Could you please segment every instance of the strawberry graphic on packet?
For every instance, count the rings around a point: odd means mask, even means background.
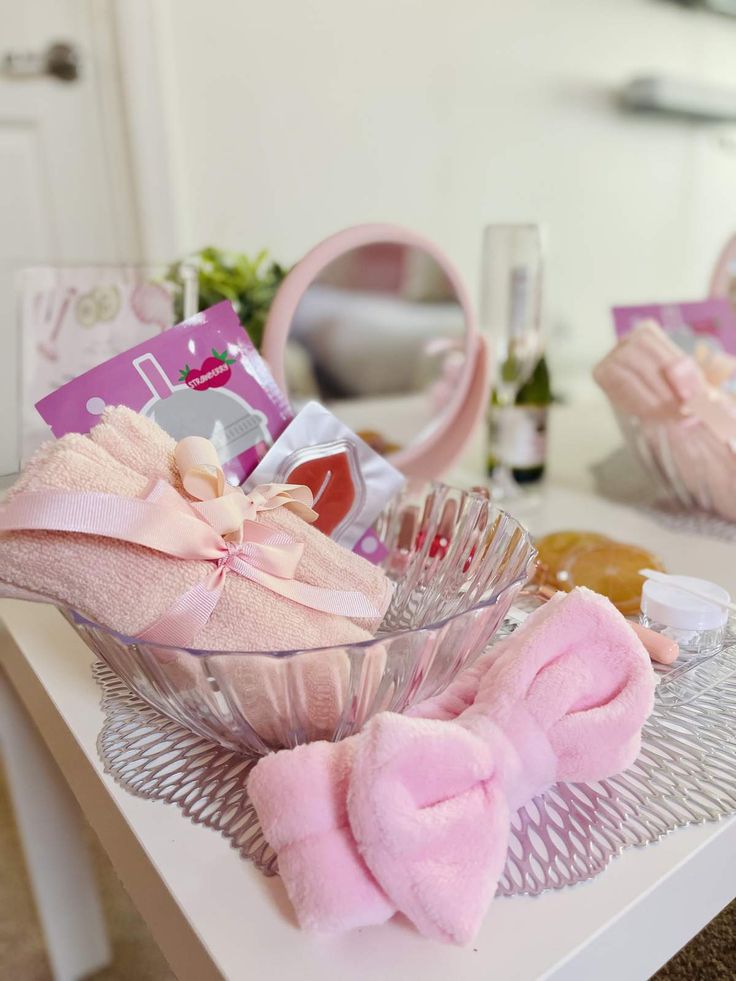
[[[227,349],[220,353],[212,347],[210,357],[206,358],[199,369],[191,369],[187,363],[180,371],[179,381],[184,382],[190,389],[202,391],[211,388],[218,388],[226,385],[231,376],[231,365],[235,363],[235,358],[228,358]]]

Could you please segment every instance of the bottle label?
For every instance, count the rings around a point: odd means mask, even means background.
[[[498,456],[505,466],[514,469],[529,469],[544,466],[546,457],[547,427],[547,407],[521,406],[511,406],[493,411],[497,414]]]

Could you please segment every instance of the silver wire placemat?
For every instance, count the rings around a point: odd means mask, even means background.
[[[625,446],[618,449],[604,459],[591,466],[596,494],[614,502],[634,508],[669,530],[716,539],[722,541],[736,542],[736,524],[714,514],[693,508],[687,508],[671,496],[665,496],[631,450]]]
[[[537,894],[592,878],[626,847],[646,845],[683,826],[717,820],[736,811],[736,646],[729,645],[717,656],[691,664],[688,669],[662,675],[653,712],[644,729],[642,751],[636,763],[622,775],[594,784],[558,784],[520,810],[514,818],[506,866],[498,888],[498,895]],[[277,874],[276,857],[263,838],[255,813],[245,791],[246,778],[258,758],[243,756],[195,734],[150,707],[136,695],[105,665],[98,661],[92,671],[101,688],[105,719],[97,747],[106,771],[122,786],[138,796],[176,804],[190,820],[221,832],[241,854],[268,875]]]

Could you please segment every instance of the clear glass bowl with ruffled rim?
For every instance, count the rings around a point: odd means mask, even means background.
[[[63,612],[85,642],[139,696],[155,708],[196,733],[241,753],[258,754],[319,739],[338,740],[360,729],[370,717],[383,710],[401,712],[439,693],[487,648],[514,599],[527,580],[536,555],[529,533],[514,517],[496,508],[485,496],[437,483],[408,487],[389,503],[374,527],[389,551],[383,566],[396,585],[393,599],[375,639],[346,646],[284,651],[210,651],[143,643],[92,622],[72,610]]]

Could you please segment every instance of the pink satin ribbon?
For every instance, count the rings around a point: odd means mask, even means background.
[[[172,486],[158,479],[141,498],[126,498],[111,494],[53,489],[26,492],[10,500],[0,511],[0,531],[44,530],[93,535],[124,541],[189,561],[211,561],[216,565],[210,575],[183,594],[160,618],[138,635],[142,641],[186,647],[206,624],[219,601],[228,574],[235,573],[297,603],[325,613],[358,618],[377,618],[381,612],[360,592],[329,589],[295,580],[304,544],[253,520],[258,512],[285,506],[309,517],[312,492],[302,485],[263,485],[247,496],[237,487],[228,491],[218,464],[213,471],[207,462],[199,473],[191,467],[182,471],[185,489],[192,488],[198,494],[223,494],[200,502],[188,503]]]
[[[736,413],[731,399],[713,386],[705,384],[701,370],[692,358],[684,357],[662,368],[662,374],[680,403],[680,411],[683,416],[696,419],[706,427],[719,441],[728,443],[732,449],[736,447]]]
[[[274,484],[260,485],[246,495],[240,487],[235,487],[227,483],[213,444],[205,438],[193,436],[180,440],[175,450],[175,460],[185,491],[197,501],[190,506],[227,540],[242,541],[243,521],[254,521],[258,512],[271,510],[284,506],[308,522],[314,522],[319,515],[310,507],[314,499],[311,490],[304,485],[286,484]]]

